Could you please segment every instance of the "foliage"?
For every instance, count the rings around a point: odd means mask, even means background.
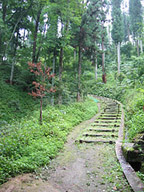
[[[113,39],[115,43],[122,42],[123,38],[123,25],[122,21],[121,8],[120,9],[122,0],[112,0],[112,14],[113,22],[112,35],[112,39]]]
[[[125,99],[124,99],[126,106],[126,113],[127,117],[126,122],[128,129],[128,138],[131,140],[133,140],[136,136],[139,133],[143,133],[144,131],[144,114],[143,110],[144,102],[144,96],[143,89],[132,89],[134,90],[129,90],[126,95],[127,95]]]
[[[99,49],[99,43],[101,43],[101,41],[102,35],[106,36],[106,32],[104,26],[103,26],[106,20],[107,7],[107,3],[105,0],[103,1],[94,0],[90,0],[88,6],[87,12],[83,15],[83,23],[84,23],[83,27],[85,30],[85,43],[86,51],[92,55],[94,58],[97,54],[97,51],[101,51]],[[98,11],[95,11],[96,10]]]
[[[0,93],[1,91],[0,98],[0,106],[1,104],[0,111],[0,125],[1,127],[4,123],[5,124],[18,120],[23,117],[27,115],[30,115],[33,110],[37,109],[37,102],[32,99],[26,92],[22,92],[17,83],[12,86],[9,83],[9,81],[7,81],[8,74],[7,65],[5,67],[1,66],[0,67]]]
[[[105,84],[101,82],[101,78],[100,77],[97,81],[95,80],[88,80],[88,82],[85,78],[84,84],[85,86],[83,87],[83,91],[85,90],[87,92],[91,94],[97,95],[119,100],[120,101],[122,96],[125,92],[126,85],[121,84],[119,79],[117,77],[117,81],[115,78],[115,74],[109,74],[107,78],[107,84]]]
[[[102,83],[101,81],[101,77],[102,73],[98,72],[99,76],[98,81],[94,80],[94,76],[93,72],[85,71],[83,81],[83,92],[105,97],[112,98],[118,100],[123,103],[125,107],[126,117],[126,122],[125,120],[128,130],[128,136],[131,141],[138,133],[140,133],[144,131],[144,124],[143,120],[144,118],[143,114],[144,98],[144,92],[143,85],[144,79],[143,71],[144,73],[143,66],[144,56],[136,57],[137,56],[133,56],[127,60],[125,59],[122,64],[122,69],[120,74],[114,73],[113,70],[115,69],[116,63],[111,63],[111,64],[107,70],[109,71],[107,78],[107,84]]]
[[[38,97],[40,98],[40,123],[42,123],[42,104],[43,98],[46,94],[47,91],[47,93],[51,92],[55,92],[56,90],[52,87],[50,88],[48,87],[50,83],[49,82],[54,76],[55,75],[50,73],[51,69],[47,67],[43,67],[41,62],[37,63],[37,64],[29,62],[28,64],[29,66],[30,72],[35,73],[33,74],[36,74],[34,75],[39,77],[39,81],[38,82],[34,81],[32,83],[34,86],[34,91],[31,91],[33,92],[28,94],[31,95],[35,98]]]
[[[50,74],[51,69],[49,68],[45,68],[47,67],[42,68],[42,63],[40,62],[36,64],[28,62],[30,63],[28,63],[30,71],[31,72],[35,74],[35,75],[39,77],[39,82],[37,82],[33,81],[32,83],[34,86],[35,91],[32,91],[32,93],[28,93],[34,97],[38,97],[42,98],[46,95],[45,92],[53,92],[56,91],[52,88],[50,89],[46,89],[46,85],[49,84],[45,81],[49,80],[50,81],[54,76],[54,74]]]
[[[134,139],[138,133],[144,133],[144,114],[140,112],[138,113],[137,111],[137,113],[133,115],[131,119],[128,121],[127,126],[129,127],[128,132],[128,136],[130,141]]]
[[[19,173],[33,171],[38,167],[47,164],[57,153],[62,147],[65,141],[67,135],[73,126],[86,119],[90,118],[97,111],[96,103],[87,100],[85,103],[71,103],[76,100],[77,92],[80,92],[82,100],[89,94],[93,94],[107,97],[119,100],[125,105],[126,119],[129,139],[132,140],[139,133],[144,132],[143,123],[144,87],[144,56],[136,57],[136,51],[134,47],[130,42],[126,43],[122,42],[124,32],[125,42],[128,40],[129,31],[129,24],[131,23],[131,32],[133,39],[137,37],[143,40],[141,27],[143,26],[140,0],[130,0],[130,10],[128,16],[124,15],[124,30],[122,26],[121,4],[122,0],[112,0],[112,17],[113,27],[109,34],[112,32],[112,38],[116,44],[120,41],[122,46],[121,50],[122,56],[121,69],[121,73],[117,74],[116,69],[115,48],[115,44],[108,44],[112,40],[105,42],[105,50],[101,52],[101,45],[106,35],[106,31],[104,26],[107,1],[90,0],[86,1],[76,0],[70,0],[66,1],[62,0],[49,1],[43,0],[24,1],[12,0],[2,0],[0,3],[0,95],[0,118],[1,116],[0,124],[2,128],[0,130],[1,137],[0,154],[0,183],[4,182],[8,177],[13,176]],[[44,95],[47,85],[39,79],[39,76],[36,77],[27,70],[27,62],[32,60],[38,61],[41,60],[45,66],[49,66],[53,68],[53,73],[56,73],[56,78],[48,85],[56,86],[58,90],[54,96]],[[30,97],[26,92],[30,92],[33,88],[37,91],[37,96],[44,96],[43,100],[43,104],[45,108],[43,125],[40,126],[37,119],[39,106],[37,100]],[[107,73],[107,85],[101,82],[103,61],[101,56],[105,51],[105,69]],[[68,105],[55,106],[59,101],[60,93],[63,99],[62,103]],[[95,81],[94,65],[98,67],[98,79]],[[9,84],[10,74],[13,73],[13,78],[12,85]],[[52,99],[54,107],[46,107]],[[39,73],[36,68],[31,72]],[[36,95],[33,90],[33,96]]]
[[[122,46],[121,49],[121,54],[127,55],[126,56],[127,58],[131,58],[132,55],[134,51],[134,49],[133,45],[129,42],[128,42]]]
[[[129,8],[130,20],[130,24],[132,32],[132,34],[134,38],[134,39],[138,37],[140,34],[141,36],[141,24],[143,19],[142,18],[142,5],[140,0],[130,0],[129,3]]]
[[[27,117],[23,118],[20,122],[15,122],[14,124],[3,126],[3,132],[1,132],[0,145],[0,183],[3,183],[8,177],[13,176],[19,173],[30,172],[41,166],[43,166],[49,163],[51,159],[52,159],[56,156],[58,152],[63,146],[66,139],[67,134],[71,131],[73,127],[82,121],[91,118],[97,111],[97,104],[93,101],[89,99],[82,103],[74,103],[67,106],[63,105],[60,107],[50,107],[44,110],[43,115],[43,125],[39,125],[38,118],[39,112],[35,111],[32,116]],[[6,131],[9,130],[9,132]]]
[[[129,16],[125,13],[123,13],[123,23],[124,29],[123,27],[124,31],[124,40],[125,42],[129,41],[130,36],[129,38],[130,34],[130,21]]]

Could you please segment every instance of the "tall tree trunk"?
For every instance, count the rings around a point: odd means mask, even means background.
[[[98,70],[97,63],[97,57],[95,55],[95,79],[97,80],[98,75],[97,74],[97,68]]]
[[[54,48],[53,57],[53,74],[55,74],[55,70],[56,60],[56,52]],[[51,105],[54,106],[54,95],[52,95],[51,101]],[[52,87],[54,87],[54,76],[52,79]]]
[[[5,25],[5,21],[7,12],[7,1],[6,0],[2,2],[2,16],[3,22]],[[6,48],[6,47],[3,41],[0,42],[3,47],[3,49],[1,59],[0,66],[4,61],[4,60],[6,57],[6,52],[5,54]]]
[[[139,49],[139,40],[136,40],[137,49],[137,53],[138,57],[140,56]]]
[[[25,42],[26,34],[26,30],[24,28],[23,40],[23,44],[22,42],[23,46],[24,48]]]
[[[102,79],[103,83],[106,83],[106,79],[105,66],[105,59],[104,46],[104,37],[102,33]]]
[[[143,54],[143,43],[141,39],[140,42],[141,54]]]
[[[15,61],[16,59],[14,55],[11,68],[10,81],[11,86],[13,83],[13,79],[14,71]]]
[[[37,14],[36,22],[35,27],[34,35],[33,44],[33,48],[32,61],[33,63],[37,63],[36,53],[37,43],[37,37],[39,24],[41,12],[43,10],[40,8]]]
[[[117,47],[117,52],[118,66],[118,76],[120,73],[120,65],[121,61],[120,54],[120,42],[118,42]]]
[[[130,27],[128,23],[128,40],[130,43]]]
[[[16,60],[16,55],[18,43],[18,33],[20,32],[17,32],[16,41],[16,43],[14,47],[14,53],[12,63],[11,70],[10,79],[10,83],[12,86],[14,73],[14,68]]]
[[[74,50],[74,62],[76,59],[76,55],[77,55],[76,51],[76,47]]]
[[[62,104],[62,92],[61,87],[62,83],[62,79],[63,65],[63,47],[60,48],[60,52],[59,65],[59,80],[60,86],[59,97],[58,104]]]
[[[78,103],[81,99],[81,65],[82,57],[81,48],[81,44],[80,42],[79,48],[79,52],[78,56],[79,54],[78,61],[78,86],[77,99]]]
[[[42,98],[40,98],[40,124],[42,124],[42,102],[43,104]]]

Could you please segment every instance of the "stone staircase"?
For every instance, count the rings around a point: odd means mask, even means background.
[[[113,100],[109,100],[105,102],[105,107],[102,113],[95,119],[94,123],[93,123],[85,130],[84,131],[80,137],[79,136],[78,142],[83,143],[107,143],[112,144],[116,141],[118,137],[118,133],[121,122],[121,112],[120,105],[114,101]]]

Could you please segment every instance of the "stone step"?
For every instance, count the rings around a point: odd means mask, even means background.
[[[88,131],[101,132],[118,132],[118,129],[108,128],[90,128],[86,130]]]
[[[110,112],[112,113],[108,112],[102,112],[101,115],[121,115],[121,113],[115,112]]]
[[[115,118],[120,117],[122,116],[118,114],[101,114],[100,117],[117,117]]]
[[[97,133],[91,132],[87,132],[82,134],[84,135],[82,136],[91,137],[103,137],[101,138],[106,137],[110,137],[108,138],[113,137],[118,137],[118,135],[116,134],[112,134],[112,132],[110,133],[111,132],[103,133],[105,132]]]
[[[118,105],[113,104],[109,104],[105,107],[109,108],[113,108],[117,107],[118,109]]]
[[[117,107],[113,108],[110,107],[109,109],[108,107],[103,110],[106,111],[108,110],[109,111],[117,111],[119,109]]]
[[[98,123],[120,123],[120,121],[118,120],[108,120],[110,121],[106,120],[97,120],[93,122]]]
[[[105,109],[119,109],[119,107],[117,106],[106,106]]]
[[[114,113],[112,112],[118,113],[118,108],[107,108],[103,111],[105,112],[109,112]]]
[[[120,125],[114,123],[112,124],[103,124],[105,123],[101,124],[93,123],[95,124],[91,124],[91,126],[96,127],[96,126],[99,127],[111,127],[109,126],[115,127],[119,127]]]
[[[120,118],[114,117],[102,117],[98,118],[98,120],[120,120]]]
[[[118,105],[118,104],[114,102],[111,102],[107,103],[107,105]]]
[[[96,119],[95,120],[95,121],[99,120],[103,121],[101,120],[113,121],[117,120],[121,120],[121,118],[117,118],[109,117],[100,117]],[[103,119],[103,118],[107,118],[108,119]]]
[[[119,113],[119,111],[117,110],[105,110],[105,113]]]
[[[118,105],[106,105],[106,108],[118,108]]]
[[[115,140],[113,139],[97,139],[91,138],[85,137],[87,138],[82,138],[78,141],[81,143],[107,143],[111,144],[115,143]]]
[[[111,112],[113,113],[107,112],[102,112],[101,115],[113,115],[117,116],[118,115],[122,115],[116,111],[115,113]]]

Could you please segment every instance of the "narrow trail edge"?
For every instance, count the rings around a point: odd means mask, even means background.
[[[140,179],[136,174],[134,170],[128,162],[127,163],[123,155],[122,146],[123,137],[124,129],[124,112],[123,107],[121,103],[117,101],[117,103],[121,105],[122,113],[122,117],[121,124],[119,129],[118,140],[116,141],[115,152],[116,150],[116,155],[123,170],[124,174],[126,178],[129,183],[129,184],[132,188],[134,192],[143,192],[144,190],[144,185]]]

